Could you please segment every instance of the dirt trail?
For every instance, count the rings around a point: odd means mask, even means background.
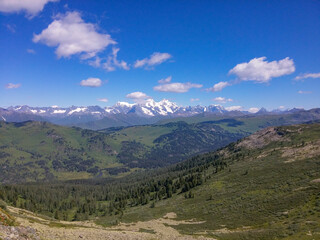
[[[75,222],[53,221],[44,219],[28,211],[10,207],[10,211],[15,215],[17,222],[24,226],[28,226],[36,229],[41,239],[50,240],[77,240],[82,239],[99,240],[151,240],[159,239],[168,240],[191,240],[195,239],[204,240],[208,239],[213,240],[212,238],[206,238],[201,236],[195,237],[181,234],[171,226],[182,224],[198,224],[201,222],[196,222],[192,220],[188,221],[179,221],[175,220],[177,214],[173,213],[169,213],[161,218],[143,222],[138,222],[129,224],[121,223],[118,225],[113,227],[107,228],[97,225],[93,222],[89,221],[81,222]]]

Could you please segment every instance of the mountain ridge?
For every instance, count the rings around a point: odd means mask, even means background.
[[[46,107],[33,107],[26,105],[11,106],[7,108],[1,108],[4,110],[37,115],[44,116],[54,115],[58,117],[63,117],[73,115],[81,115],[90,114],[97,117],[106,116],[112,114],[117,114],[121,113],[125,114],[134,113],[138,115],[146,117],[175,115],[176,116],[188,116],[206,112],[209,113],[213,113],[222,114],[230,112],[241,112],[247,114],[252,114],[259,113],[257,114],[273,113],[277,112],[281,113],[290,112],[290,110],[277,110],[267,111],[267,109],[263,107],[257,112],[251,112],[243,110],[228,110],[221,105],[217,104],[213,104],[206,106],[199,105],[191,106],[178,106],[177,104],[166,99],[157,102],[152,99],[149,99],[143,102],[139,103],[118,102],[114,105],[105,107],[95,106],[80,106],[60,107],[56,106]],[[295,108],[291,110],[293,111],[305,110]]]
[[[20,122],[29,120],[40,121],[45,121],[60,125],[73,126],[96,130],[110,127],[131,126],[136,125],[153,124],[166,119],[185,118],[201,115],[211,115],[219,117],[259,116],[267,115],[298,114],[309,110],[293,108],[294,109],[280,110],[280,109],[269,111],[263,108],[256,112],[251,112],[243,110],[229,110],[220,105],[201,106],[201,105],[183,107],[164,99],[156,103],[153,99],[149,99],[140,103],[118,102],[114,105],[110,107],[90,106],[82,106],[60,107],[56,106],[46,107],[32,107],[27,105],[17,106],[13,106],[6,108],[0,108],[0,120],[11,122]]]

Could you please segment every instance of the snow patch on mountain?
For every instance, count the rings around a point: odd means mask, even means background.
[[[66,112],[66,110],[55,110],[54,109],[53,114],[62,114]]]
[[[68,112],[68,115],[70,115],[76,112],[84,112],[88,109],[86,107],[82,107],[81,109],[81,107],[77,107],[77,108],[72,110]]]

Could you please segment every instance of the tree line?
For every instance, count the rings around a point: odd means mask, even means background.
[[[170,198],[176,194],[184,194],[186,198],[193,197],[193,195],[190,191],[197,186],[202,185],[208,178],[227,167],[227,161],[216,153],[209,153],[190,158],[189,160],[167,167],[153,170],[146,170],[133,173],[121,179],[103,179],[77,180],[61,182],[14,184],[0,186],[0,198],[13,206],[23,208],[33,212],[40,213],[62,220],[85,220],[93,216],[117,215],[121,216],[126,208],[141,205],[150,204],[151,208],[155,206],[155,202]]]

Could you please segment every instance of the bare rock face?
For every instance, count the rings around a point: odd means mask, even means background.
[[[284,133],[283,133],[276,128],[274,127],[268,127],[253,134],[246,138],[238,144],[238,147],[242,147],[246,148],[251,149],[261,148],[267,145],[271,142],[276,141],[282,141],[284,140],[283,135],[284,137]]]
[[[5,240],[40,240],[40,237],[37,235],[36,230],[30,227],[20,227],[8,226],[0,225],[0,237],[4,239]]]
[[[14,218],[7,213],[7,212],[0,208],[0,239],[9,240],[40,240],[40,238],[37,233],[36,230],[30,227],[16,226],[14,226],[15,222],[14,223]]]

